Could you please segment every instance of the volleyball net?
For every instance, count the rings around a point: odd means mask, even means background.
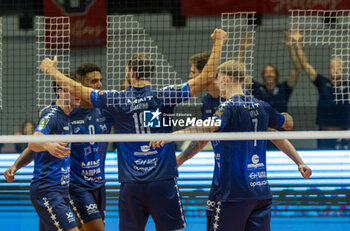
[[[57,69],[67,76],[85,62],[93,63],[100,67],[103,80],[103,90],[127,91],[131,87],[126,69],[135,54],[145,54],[150,62],[149,66],[143,66],[137,70],[149,78],[154,93],[162,96],[168,102],[177,102],[173,112],[164,111],[159,113],[172,115],[155,117],[153,123],[171,127],[177,130],[193,125],[203,124],[202,116],[206,109],[202,99],[207,97],[208,88],[190,100],[182,84],[191,78],[191,66],[190,57],[196,54],[211,51],[213,41],[210,37],[216,27],[227,31],[227,38],[220,55],[220,63],[232,60],[238,60],[245,65],[243,88],[244,93],[268,102],[280,112],[288,112],[294,119],[294,128],[292,132],[275,133],[231,134],[194,134],[176,137],[170,134],[148,135],[144,126],[152,120],[152,112],[143,112],[133,118],[142,126],[129,134],[118,134],[107,136],[83,136],[75,139],[82,141],[103,140],[113,142],[124,140],[133,141],[164,139],[177,141],[202,139],[278,139],[287,138],[300,140],[311,139],[348,139],[350,135],[347,131],[350,119],[349,102],[349,10],[332,11],[310,10],[291,10],[287,16],[266,16],[262,18],[254,12],[232,12],[222,13],[220,17],[188,18],[182,28],[172,24],[171,15],[163,13],[107,14],[105,21],[106,41],[105,46],[91,48],[86,46],[76,48],[77,40],[71,41],[79,33],[95,33],[94,29],[73,27],[69,17],[53,17],[35,16],[32,28],[22,29],[14,16],[4,16],[0,18],[0,105],[1,143],[27,142],[36,138],[22,135],[28,135],[38,123],[38,112],[58,99],[54,84],[49,75],[42,72],[39,67],[42,60],[46,57],[52,59],[57,56]],[[109,106],[142,108],[142,102],[136,100],[133,94],[108,94]],[[317,148],[315,141],[306,141],[296,145],[299,149]],[[76,138],[68,137],[44,138],[50,141],[72,141]],[[226,86],[215,83],[216,88],[228,90]],[[304,56],[300,55],[298,49],[302,50]],[[218,105],[209,112],[214,113]],[[200,72],[199,68],[195,66],[195,71]],[[221,97],[219,104],[225,101]]]

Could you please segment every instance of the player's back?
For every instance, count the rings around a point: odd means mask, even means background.
[[[91,100],[94,106],[104,107],[110,112],[113,118],[117,133],[122,134],[170,133],[172,130],[171,126],[164,126],[162,117],[166,114],[171,114],[176,104],[181,102],[190,98],[190,91],[188,83],[176,86],[170,86],[160,89],[155,89],[149,85],[140,88],[136,87],[132,87],[124,91],[92,91]],[[147,182],[157,180],[174,178],[178,175],[176,164],[174,143],[170,143],[161,148],[154,149],[149,146],[149,142],[118,142],[118,148],[119,180],[123,182],[138,181]],[[145,116],[150,115],[150,119],[151,125],[147,123]]]
[[[220,144],[222,152],[216,160],[216,164],[220,166],[214,174],[220,183],[218,191],[218,200],[227,201],[234,199],[247,199],[251,198],[258,199],[266,199],[272,196],[268,184],[266,176],[266,140],[242,140],[240,141],[221,141]],[[269,126],[280,130],[285,118],[268,104],[253,97],[240,95],[235,95],[229,100],[220,105],[219,109],[216,115],[221,119],[222,123],[220,131],[225,132],[249,132],[266,131]]]

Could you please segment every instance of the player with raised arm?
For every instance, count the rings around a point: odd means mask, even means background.
[[[218,108],[221,102],[225,102],[224,98],[218,96],[219,90],[213,86],[206,88],[207,94],[203,97],[201,106],[202,118],[204,120],[212,117]],[[284,140],[271,140],[274,145],[280,150],[290,157],[297,165],[298,169],[301,173],[303,177],[308,178],[311,174],[311,169],[305,165],[292,144],[286,139]],[[184,162],[193,157],[203,149],[209,141],[192,141],[186,149],[180,154],[176,157],[178,166],[181,166]],[[201,71],[208,60],[208,52],[196,54],[190,57],[191,71],[189,77],[193,78],[202,72]],[[211,220],[216,202],[215,201],[215,187],[213,187],[210,193],[207,203],[206,213],[207,217],[207,230],[211,230],[210,229]],[[217,141],[212,141],[212,145],[215,153],[219,153],[219,151],[215,152],[217,145]],[[212,183],[215,185],[215,182]]]
[[[335,101],[336,93],[348,95],[348,83],[343,78],[344,61],[338,57],[330,59],[330,78],[325,77],[316,71],[314,67],[309,63],[299,39],[303,37],[298,28],[293,28],[291,32],[291,37],[296,44],[297,54],[302,66],[311,82],[315,85],[318,91],[319,95],[317,106],[317,113],[316,122],[319,126],[319,130],[346,130],[349,125],[347,123],[349,114],[349,103],[337,102]],[[327,140],[318,140],[318,149],[330,149],[341,148],[342,145],[344,148],[348,146],[348,140],[337,140],[333,139]]]
[[[211,230],[231,230],[234,226],[236,231],[263,230],[270,230],[270,226],[272,195],[267,181],[266,172],[266,141],[262,140],[254,140],[250,141],[216,141],[214,147],[216,156],[214,174],[212,188],[215,188],[215,202],[216,202],[211,224]],[[221,64],[219,68],[218,81],[220,92],[220,96],[228,100],[222,103],[212,119],[216,122],[211,126],[194,126],[174,133],[185,133],[190,132],[194,133],[219,131],[224,132],[244,132],[267,131],[268,126],[278,130],[283,129],[291,129],[293,126],[293,121],[290,115],[286,113],[280,114],[267,103],[245,95],[242,88],[245,74],[245,66],[237,61],[233,60]],[[154,141],[149,144],[154,148],[160,147],[168,142],[160,141]],[[303,167],[302,172],[306,179],[311,173],[307,167]]]
[[[39,226],[39,231],[54,230],[61,230],[78,231],[78,229],[73,214],[70,209],[68,196],[70,176],[70,143],[64,143],[46,142],[36,143],[32,142],[28,144],[28,148],[34,152],[34,169],[33,176],[30,187],[30,197],[33,205],[40,219]],[[54,88],[57,93],[58,97],[57,101],[51,105],[44,108],[40,114],[40,119],[33,135],[48,135],[55,134],[57,135],[72,134],[72,130],[69,118],[69,115],[75,107],[80,104],[80,100],[56,86]]]
[[[72,143],[71,147],[70,164],[71,171],[70,174],[70,204],[77,220],[78,226],[82,231],[97,231],[104,230],[104,221],[106,206],[105,175],[104,174],[105,160],[108,143],[104,142],[97,142],[93,143],[87,142],[85,143]],[[69,115],[72,127],[73,134],[108,134],[111,129],[111,117],[107,111],[99,108],[93,108],[85,102],[81,100],[80,107],[74,109]],[[101,90],[102,84],[101,68],[95,64],[89,63],[84,63],[77,68],[76,74],[71,74],[71,78],[81,83],[85,86]],[[5,171],[4,175],[8,182],[13,182],[16,171],[30,163],[34,157],[33,152],[27,148],[15,162],[12,167]]]
[[[226,32],[216,29],[212,35],[214,42],[210,58],[205,68],[199,76],[181,85],[175,86],[170,86],[160,89],[156,89],[150,86],[150,82],[155,66],[148,56],[144,54],[134,54],[126,66],[126,76],[132,87],[122,91],[100,91],[84,87],[78,83],[71,81],[55,68],[56,60],[44,59],[40,66],[42,71],[47,73],[65,89],[85,101],[89,102],[95,107],[106,108],[113,117],[117,133],[166,133],[171,132],[171,128],[162,126],[154,128],[147,128],[143,126],[143,116],[145,111],[153,111],[156,115],[162,112],[171,113],[175,105],[195,96],[203,89],[213,82],[216,70],[219,64],[222,47],[227,37]],[[143,230],[151,213],[155,222],[157,230],[180,230],[186,225],[184,219],[180,197],[176,181],[177,171],[174,144],[169,144],[161,148],[153,149],[148,146],[148,142],[118,142],[118,151],[119,181],[122,181],[120,192],[119,204],[120,230]]]
[[[292,61],[294,66],[287,80],[280,83],[278,83],[279,75],[278,69],[272,64],[266,64],[261,74],[263,80],[263,84],[253,81],[252,88],[252,93],[256,98],[267,102],[279,112],[287,112],[288,101],[294,88],[296,87],[300,74],[302,68],[296,53],[296,51],[293,47],[290,41],[290,32],[284,32],[285,37],[282,42],[288,49]],[[240,46],[239,59],[240,62],[244,63],[245,50],[252,46],[253,46],[252,41],[251,34],[247,34],[245,38],[243,38]]]

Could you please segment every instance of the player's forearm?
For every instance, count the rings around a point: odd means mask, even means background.
[[[191,96],[193,97],[195,96],[210,85],[213,84],[217,69],[220,63],[220,60],[223,43],[221,40],[215,40],[211,53],[211,54],[207,63],[203,69],[200,75],[194,79],[190,80],[189,83],[192,82],[190,87],[191,89]]]
[[[302,66],[299,59],[296,51],[293,47],[294,46],[290,46],[288,47],[290,54],[290,56],[292,60],[293,64],[295,68],[295,69],[300,71],[302,68]]]
[[[34,152],[32,151],[27,147],[21,154],[17,159],[13,165],[16,169],[16,171],[27,165],[32,161],[33,161],[34,157]]]
[[[179,155],[179,157],[182,163],[186,161],[194,156],[198,153],[205,147],[208,142],[209,141],[192,141],[188,147]]]
[[[294,147],[290,142],[289,140],[285,139],[283,140],[271,140],[271,142],[275,144],[277,148],[286,154],[289,158],[293,160],[295,164],[299,166],[299,165],[304,164],[303,160],[302,160]]]
[[[69,92],[74,96],[83,100],[90,103],[90,96],[91,92],[93,89],[86,87],[62,74],[60,71],[53,67],[51,67],[48,74],[50,74],[51,78],[60,86],[62,87],[64,91]]]
[[[296,50],[297,56],[302,67],[305,71],[310,80],[313,81],[316,79],[317,73],[315,69],[310,65],[303,49],[301,44],[298,42],[296,45]]]
[[[47,151],[47,149],[48,143],[46,142],[40,142],[42,143],[37,142],[33,143],[35,142],[31,143],[28,143],[28,147],[31,151],[36,152],[40,152]]]

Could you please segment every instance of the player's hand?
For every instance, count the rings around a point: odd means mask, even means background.
[[[48,58],[46,58],[41,62],[40,67],[41,71],[47,74],[49,74],[50,70],[52,69],[56,69],[57,63],[57,55],[56,57],[55,55],[54,60],[52,60]]]
[[[303,35],[299,30],[299,28],[295,27],[294,29],[293,27],[290,33],[291,38],[296,42],[299,42],[300,40],[303,36]]]
[[[12,182],[14,181],[14,177],[16,173],[17,170],[16,167],[12,166],[12,167],[7,169],[3,174],[7,182]]]
[[[308,166],[304,164],[300,164],[298,167],[298,169],[303,177],[303,178],[307,179],[312,175],[312,171]]]
[[[62,158],[67,157],[70,153],[70,148],[66,147],[68,144],[69,143],[62,142],[60,143],[47,143],[47,145],[46,150],[52,155],[58,158]]]
[[[224,44],[227,39],[227,32],[223,31],[225,30],[219,29],[215,29],[213,33],[211,34],[211,38],[215,41],[221,41],[222,44]]]
[[[182,152],[181,154],[176,156],[177,167],[180,167],[184,162],[183,158],[181,156]]]
[[[286,47],[290,47],[292,46],[291,39],[291,33],[287,31],[284,31],[284,40],[283,38],[282,42]]]
[[[154,149],[162,147],[167,143],[169,143],[172,141],[150,141],[149,146],[150,146]]]
[[[241,48],[245,50],[253,46],[252,37],[253,39],[253,34],[251,33],[247,33],[245,37],[243,38],[242,38],[240,46],[241,46]]]

